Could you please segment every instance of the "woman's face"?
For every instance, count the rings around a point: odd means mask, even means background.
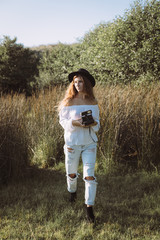
[[[74,85],[77,91],[79,92],[83,92],[84,88],[84,80],[79,76],[75,78],[74,81]]]

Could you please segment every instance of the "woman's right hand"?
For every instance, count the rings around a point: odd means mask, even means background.
[[[80,119],[76,120],[72,120],[72,124],[73,126],[77,126],[82,127],[83,125],[82,124],[82,120]]]
[[[77,126],[85,128],[87,128],[97,125],[97,123],[95,120],[94,123],[90,124],[86,126],[83,124],[82,123],[82,119],[78,119],[76,120],[72,120],[72,124],[73,126]]]

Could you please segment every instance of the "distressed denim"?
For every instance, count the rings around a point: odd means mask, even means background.
[[[67,180],[67,187],[69,192],[72,193],[77,191],[77,183],[78,173],[77,173],[80,157],[82,158],[83,166],[83,179],[85,183],[85,204],[90,205],[94,205],[96,193],[97,185],[96,179],[94,175],[95,166],[97,149],[97,143],[90,143],[92,144],[84,145],[74,145],[70,146],[64,145],[65,161],[66,172]],[[68,174],[76,174],[76,178],[71,178]],[[84,178],[89,177],[94,177],[94,180],[88,180]]]

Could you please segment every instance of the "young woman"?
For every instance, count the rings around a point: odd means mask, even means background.
[[[97,145],[97,138],[96,133],[99,129],[100,125],[99,120],[99,110],[98,105],[93,93],[93,88],[95,85],[95,80],[93,76],[86,70],[81,68],[78,71],[70,73],[68,76],[70,84],[64,98],[60,104],[59,109],[59,121],[61,125],[64,129],[64,134],[65,146],[64,144],[65,161],[68,191],[71,193],[70,201],[73,202],[76,200],[77,184],[78,173],[77,172],[80,156],[81,156],[83,164],[83,178],[85,182],[85,202],[87,211],[87,215],[89,222],[94,222],[95,219],[93,211],[93,206],[95,202],[96,191],[97,185],[96,179],[94,173],[96,159]],[[84,124],[82,120],[81,113],[90,110],[92,110],[93,122],[88,125]]]

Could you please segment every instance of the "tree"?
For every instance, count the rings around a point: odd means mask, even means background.
[[[138,0],[132,5],[130,10],[127,10],[123,16],[116,19],[112,22],[107,24],[106,23],[100,24],[94,29],[85,35],[82,43],[84,50],[81,56],[84,60],[84,64],[88,66],[95,73],[98,80],[107,82],[124,83],[142,81],[142,80],[149,81],[158,80],[160,72],[160,4],[159,0],[145,1]]]
[[[123,18],[119,19],[116,23],[117,25],[115,33],[115,40],[113,45],[114,53],[115,73],[123,80],[128,82],[135,81],[143,76],[150,76],[151,80],[153,76],[153,78],[158,80],[160,71],[160,2],[156,0],[147,1],[142,4],[142,1],[135,2],[130,11],[126,12]]]
[[[68,83],[68,75],[71,71],[76,70],[81,67],[80,66],[80,62],[81,46],[82,45],[78,44],[67,45],[60,43],[47,50],[46,50],[42,53],[42,57],[40,63],[41,63],[39,69],[39,77],[38,82],[39,88],[48,87],[46,86],[64,83]]]
[[[9,37],[5,36],[0,46],[0,88],[4,93],[17,92],[24,92],[27,94],[25,95],[30,95],[33,89],[35,88],[36,84],[36,76],[38,76],[38,72],[39,58],[35,51],[33,51],[28,48],[24,48],[22,44],[17,44],[16,41],[18,39],[14,38],[12,41]]]

